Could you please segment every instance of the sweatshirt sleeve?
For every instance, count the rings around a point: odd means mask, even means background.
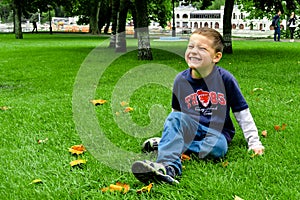
[[[241,111],[233,113],[239,125],[243,132],[245,138],[248,144],[248,148],[249,150],[257,148],[263,148],[264,150],[264,147],[261,142],[258,135],[258,131],[252,116],[250,112],[249,108],[248,108]]]

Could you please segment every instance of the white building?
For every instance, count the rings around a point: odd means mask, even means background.
[[[191,30],[202,27],[207,27],[217,29],[223,29],[224,7],[222,5],[220,10],[198,10],[190,5],[186,6],[181,5],[175,9],[175,23],[177,31],[186,31]],[[233,9],[232,16],[232,30],[254,30],[265,31],[272,30],[271,24],[271,20],[264,17],[263,19],[251,19],[253,20],[246,19],[249,13],[243,12],[239,9],[236,4]],[[284,21],[283,19],[283,24],[285,24]]]

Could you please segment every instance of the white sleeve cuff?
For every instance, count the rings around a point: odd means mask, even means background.
[[[248,144],[249,151],[251,149],[261,148],[265,149],[264,148],[260,140],[258,135],[258,131],[252,116],[250,112],[249,108],[248,108],[239,112],[235,112],[233,113],[239,125],[243,132],[245,138]]]

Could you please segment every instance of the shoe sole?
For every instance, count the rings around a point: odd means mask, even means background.
[[[136,161],[132,166],[132,171],[135,177],[142,182],[146,184],[153,183],[151,182],[159,183],[163,183],[174,184],[178,184],[179,182],[170,176],[169,175],[165,175],[159,172],[154,168],[150,166],[150,165],[146,163],[141,161]]]

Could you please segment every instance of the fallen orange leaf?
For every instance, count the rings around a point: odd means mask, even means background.
[[[278,131],[282,128],[278,125],[274,125],[274,129],[277,131]]]
[[[262,134],[263,137],[267,137],[267,130],[263,130],[261,134]]]
[[[86,162],[86,160],[80,159],[79,160],[75,160],[70,162],[71,167],[76,166],[81,164],[85,164]]]
[[[86,151],[86,148],[81,144],[79,145],[74,145],[70,148],[78,151]]]
[[[281,130],[285,130],[285,129],[287,125],[288,124],[283,123],[281,129]]]
[[[99,99],[97,100],[92,100],[89,102],[94,103],[92,104],[96,106],[101,105],[107,102],[107,100]]]
[[[186,155],[187,154],[182,154],[181,157],[182,162],[183,161],[187,161],[185,160],[189,161],[191,159],[190,156]]]
[[[86,148],[81,144],[79,145],[75,145],[70,148],[69,147],[69,151],[70,153],[79,155],[84,153],[86,150]]]
[[[138,190],[137,191],[138,194],[140,194],[144,192],[146,192],[150,193],[151,190],[153,186],[153,183],[151,183],[147,186],[145,186]]]
[[[126,107],[124,111],[125,112],[130,112],[134,110],[132,107]]]
[[[115,184],[111,184],[109,185],[111,186],[107,187],[101,189],[102,192],[106,192],[108,191],[112,192],[116,191],[123,192],[123,194],[127,193],[130,189],[130,186],[127,184],[122,183],[118,182]]]

